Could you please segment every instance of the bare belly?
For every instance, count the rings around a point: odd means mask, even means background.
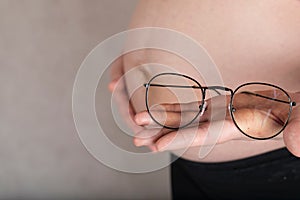
[[[191,37],[203,45],[217,65],[225,85],[234,89],[242,83],[253,81],[269,82],[278,85],[291,92],[299,91],[300,77],[300,1],[294,0],[264,1],[257,0],[251,1],[239,1],[233,0],[217,1],[203,0],[175,1],[168,0],[164,1],[153,1],[149,0],[140,2],[132,19],[131,28],[155,26],[173,29],[181,32]],[[233,141],[216,145],[211,153],[200,161],[209,162],[225,161],[248,157],[279,148],[285,146],[281,138],[267,141]],[[129,54],[124,57],[124,65],[126,70],[143,63],[154,62],[172,66],[186,74],[195,74],[192,67],[187,68],[188,64],[178,58],[170,59],[170,55],[160,52],[146,50]],[[137,111],[144,109],[144,94],[141,90],[132,99]],[[190,148],[183,157],[194,160],[199,160],[198,154],[199,148]],[[134,80],[128,79],[129,91]]]

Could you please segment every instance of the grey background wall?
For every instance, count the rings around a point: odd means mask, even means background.
[[[136,0],[16,0],[0,0],[0,199],[22,199],[64,198],[79,199],[88,198],[111,199],[170,199],[169,175],[168,168],[147,174],[132,174],[122,173],[102,165],[89,154],[81,143],[77,135],[72,117],[71,96],[75,75],[82,61],[92,48],[108,37],[126,29],[136,2]],[[109,98],[109,91],[103,91],[100,98]]]

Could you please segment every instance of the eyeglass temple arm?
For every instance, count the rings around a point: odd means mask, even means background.
[[[242,93],[256,96],[267,99],[283,103],[291,104],[292,106],[296,106],[296,102],[292,102],[284,101],[282,100],[269,97],[255,93],[246,91],[244,91],[240,93]],[[145,82],[144,87],[154,86],[159,87],[168,87],[181,88],[185,88],[202,89],[199,86],[193,86],[175,85],[171,85],[153,84],[146,83]],[[208,87],[203,87],[204,90],[208,89],[213,90],[219,94],[220,96],[220,92],[216,91],[219,89],[219,90],[230,91],[231,93],[231,95],[233,95],[233,91],[229,88],[224,87],[220,86],[210,86]]]
[[[290,102],[278,99],[273,98],[259,94],[247,91],[244,91],[240,93],[252,95],[263,98],[279,102],[284,103],[291,104],[292,106],[296,106],[296,102]]]
[[[198,86],[192,86],[176,85],[170,85],[154,84],[150,83],[152,84],[145,83],[144,86],[145,87],[147,88],[148,86],[163,87],[167,87],[182,88],[187,88],[198,89],[202,89]],[[222,95],[221,94],[217,89],[225,90],[226,91],[230,91],[228,90],[232,91],[230,89],[219,86],[212,86],[210,87],[203,87],[201,88],[205,90],[207,89],[214,90],[218,95]]]
[[[152,86],[159,87],[167,87],[182,88],[189,88],[200,89],[200,87],[198,86],[191,86],[177,85],[170,85],[168,84],[164,85],[160,84],[156,84],[150,83],[152,84],[146,83],[145,82],[144,87]]]

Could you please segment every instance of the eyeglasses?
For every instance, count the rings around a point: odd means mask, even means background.
[[[149,82],[144,84],[146,88],[146,94],[145,98],[147,111],[154,122],[163,127],[169,129],[180,129],[196,123],[196,119],[201,117],[206,108],[206,103],[205,99],[208,92],[214,92],[219,95],[223,92],[230,92],[230,102],[228,107],[231,118],[238,129],[245,135],[251,138],[261,140],[273,138],[282,132],[288,123],[292,111],[292,107],[297,105],[293,102],[286,91],[279,87],[268,83],[256,82],[245,83],[239,86],[234,90],[221,86],[212,86],[204,87],[197,81],[193,78],[186,75],[175,73],[161,73],[151,78]],[[179,116],[181,120],[177,123],[170,123],[168,120]]]

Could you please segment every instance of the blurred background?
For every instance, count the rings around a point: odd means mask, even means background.
[[[131,174],[119,172],[103,165],[92,157],[81,143],[76,131],[72,115],[72,89],[77,71],[86,55],[100,42],[117,33],[126,30],[137,1],[132,0],[0,0],[0,199],[128,199],[170,199],[169,168],[145,174]],[[101,98],[111,98],[108,90],[102,90]]]

